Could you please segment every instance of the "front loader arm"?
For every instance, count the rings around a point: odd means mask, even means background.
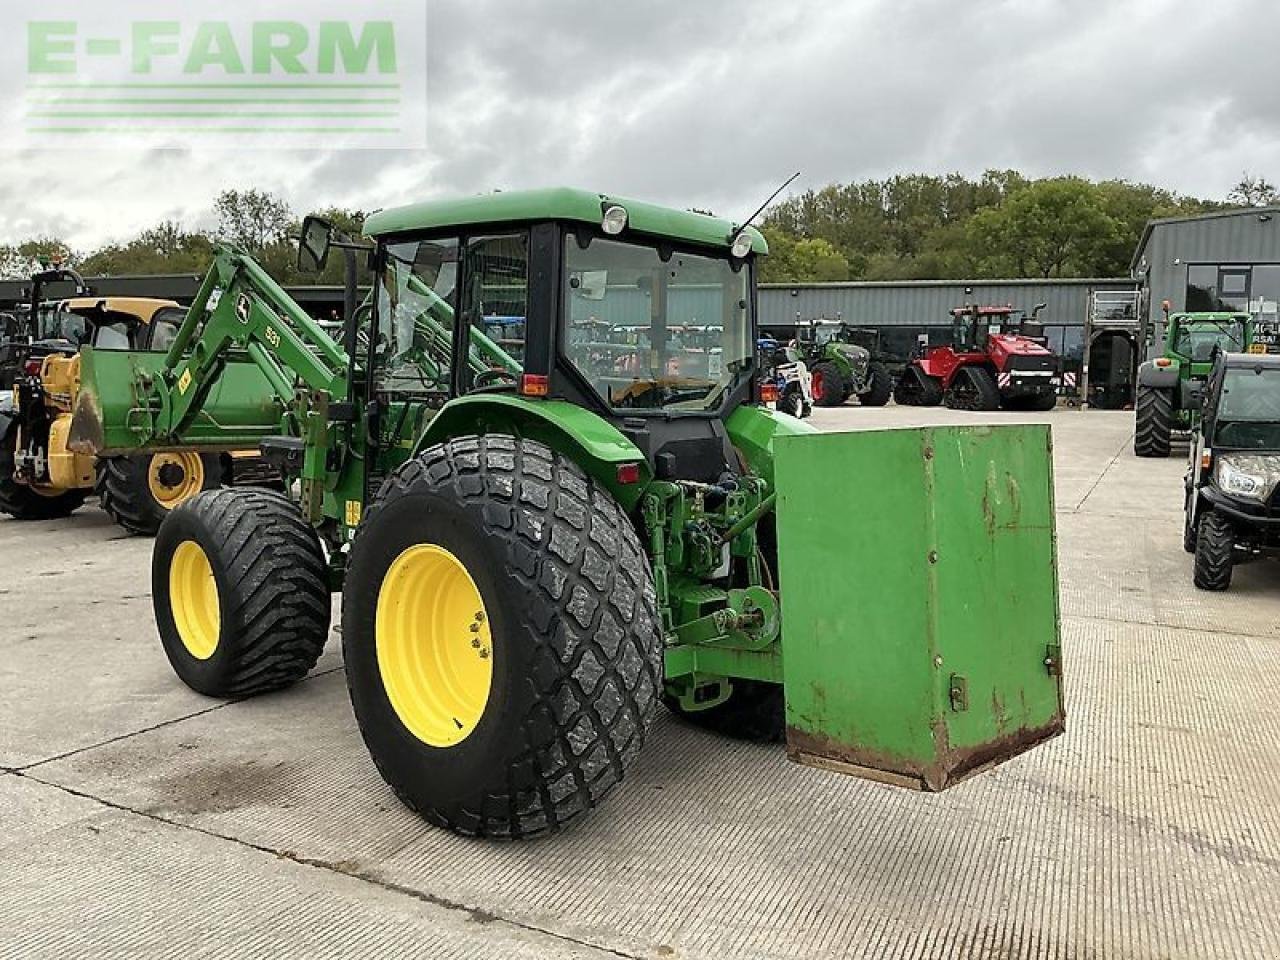
[[[280,399],[290,404],[299,385],[330,400],[345,401],[349,390],[350,362],[344,350],[249,255],[235,249],[220,249],[167,355],[151,392],[160,407],[153,428],[157,440],[177,441],[203,407],[209,393],[232,354],[244,353],[261,371]]]

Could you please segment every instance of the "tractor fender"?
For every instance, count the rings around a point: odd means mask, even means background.
[[[1139,365],[1137,382],[1139,386],[1166,389],[1173,389],[1179,381],[1179,363],[1174,359],[1168,367],[1157,367],[1154,361],[1150,360]]]
[[[633,509],[652,477],[652,472],[642,452],[612,424],[589,410],[565,401],[532,399],[507,394],[479,393],[449,401],[431,420],[416,441],[413,452],[414,457],[427,448],[458,437],[488,434],[507,434],[538,441],[571,460],[610,492],[627,511]],[[635,464],[640,468],[638,478],[628,483],[619,482],[619,466]]]
[[[741,453],[752,473],[763,478],[772,486],[774,457],[773,449],[775,437],[784,436],[818,434],[818,429],[803,421],[778,413],[761,406],[744,405],[733,411],[726,421],[726,428],[733,446]]]

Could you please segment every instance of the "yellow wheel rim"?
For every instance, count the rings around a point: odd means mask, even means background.
[[[187,651],[198,660],[208,660],[217,648],[221,624],[218,589],[209,560],[203,549],[193,541],[183,541],[173,555],[170,567],[170,607],[178,634]]]
[[[378,597],[375,636],[377,661],[383,686],[399,719],[414,736],[433,747],[453,747],[467,738],[479,724],[489,697],[493,672],[493,647],[489,619],[479,590],[463,563],[443,547],[425,544],[408,548],[397,557],[385,575]]]
[[[148,486],[151,494],[157,503],[166,510],[171,510],[203,490],[205,477],[203,461],[198,453],[183,452],[158,454],[153,456],[148,468]]]

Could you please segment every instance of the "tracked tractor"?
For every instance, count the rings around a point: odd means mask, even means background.
[[[41,280],[33,285],[33,320],[36,336],[22,343],[22,370],[11,393],[0,396],[0,512],[19,520],[46,520],[66,516],[78,509],[90,495],[96,494],[104,510],[123,528],[135,534],[153,535],[168,511],[201,491],[232,482],[271,482],[273,476],[253,450],[179,449],[152,454],[99,457],[68,448],[73,413],[80,399],[82,344],[102,354],[114,351],[161,356],[187,314],[175,301],[138,298],[84,296],[50,303],[40,301]],[[257,392],[266,393],[266,383],[258,377]]]
[[[1147,458],[1168,458],[1175,433],[1184,436],[1195,427],[1203,399],[1203,391],[1217,353],[1254,351],[1254,319],[1247,313],[1170,313],[1170,304],[1165,301],[1164,348],[1162,354],[1139,365],[1135,401],[1135,432],[1133,446],[1135,456]],[[1257,353],[1267,353],[1266,344],[1256,344]]]
[[[152,562],[158,633],[176,674],[209,697],[241,698],[294,684],[312,669],[329,635],[330,591],[341,591],[344,663],[356,720],[379,772],[406,804],[432,822],[469,835],[525,837],[560,828],[604,799],[634,764],[660,705],[709,730],[782,741],[795,761],[936,791],[1052,738],[1063,729],[1048,427],[944,428],[826,436],[759,403],[755,274],[766,243],[755,229],[715,218],[579,190],[555,189],[415,204],[370,216],[362,240],[335,238],[323,220],[304,223],[300,256],[314,269],[334,250],[370,258],[376,280],[368,325],[352,310],[340,343],[331,338],[244,252],[222,249],[162,363],[142,369],[132,356],[88,350],[72,445],[111,456],[218,438],[229,444],[256,443],[292,480],[288,495],[236,488],[203,493],[172,512],[159,530]],[[217,414],[216,386],[238,365],[256,368],[274,385],[274,406],[238,425]],[[689,346],[678,332],[692,326],[716,340]],[[496,340],[492,317],[523,317]]]
[[[952,343],[925,349],[906,366],[896,385],[894,395],[897,404],[933,407],[943,403],[951,409],[986,411],[998,409],[1048,411],[1057,404],[1055,380],[1059,360],[1047,346],[1038,317],[1045,304],[1038,304],[1028,316],[1010,306],[966,306],[952,310]]]
[[[839,406],[856,396],[862,406],[885,406],[892,396],[893,384],[888,369],[872,357],[870,351],[856,343],[854,330],[844,323],[818,322],[799,326],[797,343],[801,357],[811,372],[814,403],[827,407]]]

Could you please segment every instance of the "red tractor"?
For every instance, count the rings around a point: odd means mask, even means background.
[[[895,388],[894,400],[902,405],[933,406],[942,403],[953,409],[988,411],[997,408],[1046,411],[1053,408],[1057,399],[1054,381],[1059,359],[1046,345],[1038,315],[1046,304],[1038,304],[1028,316],[1010,306],[966,306],[952,310],[953,334],[952,344],[924,349],[906,366]],[[1022,317],[1014,324],[1015,315]]]

